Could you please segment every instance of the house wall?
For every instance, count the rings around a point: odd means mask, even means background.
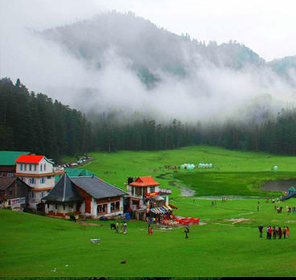
[[[31,190],[28,196],[29,197],[28,199],[29,207],[35,209],[37,204],[41,202],[42,198],[44,198],[49,193],[50,189],[48,190]]]
[[[104,199],[96,200],[94,206],[93,204],[94,212],[94,216],[100,217],[103,216],[109,216],[123,214],[123,197],[115,197],[117,198]],[[101,206],[102,209],[103,205],[106,205],[106,211],[104,212],[98,212],[98,206]],[[119,204],[118,209],[116,209],[116,205],[117,201]],[[112,204],[114,205],[114,209],[112,209]]]
[[[22,183],[23,182],[17,179],[5,190],[4,189],[1,193],[2,197],[7,201],[2,201],[1,206],[5,208],[8,207],[20,207],[21,204],[24,204],[28,202],[29,188],[29,187]]]
[[[42,175],[50,173],[54,173],[54,171],[53,164],[49,162],[49,161],[44,158],[38,163],[17,163],[16,166],[16,173],[35,174]]]
[[[30,163],[17,163],[16,168],[16,174],[21,180],[27,184],[32,187],[29,196],[29,206],[32,208],[36,208],[36,205],[41,202],[41,199],[48,194],[49,191],[54,187],[55,183],[55,176],[53,166],[53,164],[49,162],[45,157],[40,162],[36,164]]]
[[[54,215],[63,216],[71,212],[78,212],[80,211],[76,211],[77,207],[77,202],[72,202],[74,203],[67,203],[63,204],[57,203],[58,204],[51,203],[47,203],[45,209],[45,213]]]

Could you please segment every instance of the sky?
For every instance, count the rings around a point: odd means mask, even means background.
[[[174,80],[169,76],[163,75],[161,85],[149,92],[128,66],[125,61],[111,52],[106,54],[106,67],[100,72],[91,70],[53,42],[45,41],[32,35],[34,30],[40,31],[91,18],[99,13],[116,10],[118,12],[132,12],[137,16],[145,18],[158,26],[178,35],[188,33],[192,39],[207,42],[215,40],[218,44],[234,40],[250,48],[266,61],[296,55],[296,41],[294,37],[296,22],[294,5],[295,0],[269,1],[265,0],[247,1],[235,0],[77,0],[0,0],[0,78],[8,77],[15,81],[19,77],[30,91],[40,92],[60,101],[64,104],[83,110],[93,108],[121,108],[125,110],[151,107],[151,111],[182,119],[202,119],[206,116],[221,119],[221,115],[236,116],[242,115],[241,108],[252,107],[254,100],[264,106],[270,101],[270,106],[281,106],[296,99],[295,89],[267,70],[238,72],[228,69],[202,67],[193,71],[190,77],[183,80]],[[296,84],[296,73],[292,73],[292,78]],[[80,102],[82,94],[84,102]]]
[[[296,46],[295,33],[296,19],[295,14],[296,2],[292,0],[222,0],[107,0],[0,0],[0,15],[1,31],[22,26],[30,27],[34,29],[41,29],[72,22],[78,19],[88,18],[100,12],[115,10],[121,12],[133,11],[136,15],[149,20],[158,26],[176,34],[188,33],[193,38],[204,42],[215,41],[219,44],[231,40],[235,40],[249,47],[267,61],[287,56],[296,55]]]

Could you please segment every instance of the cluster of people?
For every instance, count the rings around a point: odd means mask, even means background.
[[[277,237],[280,239],[285,238],[283,239],[289,238],[290,234],[290,230],[288,226],[280,227],[276,228],[275,226],[268,226],[266,229],[266,235],[267,239],[276,239]],[[261,226],[258,226],[260,235],[260,238],[262,238],[263,234],[263,225],[259,225]]]
[[[125,220],[124,222],[119,224],[119,221],[117,221],[116,226],[116,233],[127,234],[127,224]]]

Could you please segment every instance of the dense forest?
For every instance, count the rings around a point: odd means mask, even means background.
[[[60,159],[61,155],[70,155],[81,154],[90,149],[89,140],[91,137],[91,124],[81,112],[64,105],[56,100],[55,101],[43,94],[39,93],[35,94],[34,92],[29,93],[27,88],[18,80],[14,85],[10,79],[5,78],[0,81],[0,150],[12,150],[27,151],[38,154],[42,154],[57,161]]]
[[[94,150],[113,152],[120,150],[153,150],[174,149],[191,145],[208,145],[224,147],[228,149],[262,152],[287,155],[296,155],[296,108],[283,109],[276,118],[271,118],[261,122],[235,122],[230,120],[223,123],[201,124],[200,122],[185,124],[176,119],[162,124],[150,117],[131,116],[127,119],[123,119],[120,112],[93,113],[87,117],[81,112],[52,99],[41,93],[30,92],[18,79],[14,85],[10,78],[0,79],[0,150],[11,150],[28,151],[38,154],[43,154],[59,163],[62,155],[78,156]]]

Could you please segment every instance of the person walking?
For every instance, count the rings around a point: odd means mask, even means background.
[[[184,230],[185,234],[185,238],[188,239],[189,228],[190,226],[188,223],[185,228],[185,232]]]
[[[263,225],[259,225],[258,227],[260,235],[260,238],[262,238],[263,230]]]

